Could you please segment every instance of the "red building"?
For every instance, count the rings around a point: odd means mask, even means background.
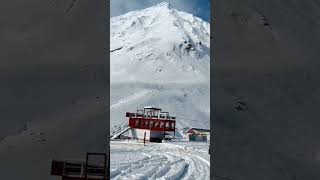
[[[143,140],[145,135],[146,142],[147,141],[154,141],[159,142],[164,139],[168,138],[169,139],[174,138],[175,134],[175,126],[176,120],[175,122],[176,117],[172,116],[169,115],[169,112],[162,112],[160,108],[150,107],[152,106],[146,106],[143,110],[139,110],[138,109],[136,113],[133,113],[127,112],[125,116],[129,118],[129,126],[131,131],[129,131],[129,136],[130,136],[134,139],[138,139]]]
[[[104,153],[87,153],[85,161],[77,160],[67,160],[61,161],[53,160],[51,164],[51,175],[56,176],[60,176],[62,180],[105,180],[109,179],[109,169],[108,167],[109,163],[108,159],[108,155]]]

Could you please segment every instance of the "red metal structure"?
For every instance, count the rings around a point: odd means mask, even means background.
[[[126,112],[126,117],[130,118],[129,119],[129,124],[130,128],[134,130],[138,130],[142,131],[147,130],[149,131],[150,141],[155,138],[158,139],[164,139],[165,137],[166,132],[173,132],[173,136],[175,136],[175,129],[176,117],[172,116],[169,115],[169,112],[162,112],[160,108],[150,107],[152,106],[147,106],[142,110],[137,110],[137,112],[136,113]],[[163,136],[159,136],[160,133]],[[139,134],[138,137],[136,138],[139,138]]]
[[[63,180],[107,180],[108,176],[107,159],[107,154],[103,153],[87,153],[86,160],[87,161],[59,161],[53,160],[51,166],[51,175],[57,176],[61,176]],[[92,156],[99,156],[103,158],[98,162],[97,161],[93,162],[89,162],[89,157]]]

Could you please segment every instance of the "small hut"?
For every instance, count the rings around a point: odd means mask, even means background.
[[[206,129],[194,128],[187,128],[189,129],[185,130],[186,137],[187,137],[189,141],[209,141],[210,139],[210,130]]]

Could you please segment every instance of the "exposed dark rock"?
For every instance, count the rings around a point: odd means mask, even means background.
[[[248,20],[247,19],[245,16],[240,14],[241,13],[233,9],[228,9],[227,11],[228,15],[232,17],[234,21],[238,22],[239,23],[243,24],[247,23]]]
[[[66,8],[65,14],[69,14],[73,9],[76,5],[76,3],[79,1],[77,0],[72,0],[70,4],[67,9]]]
[[[263,14],[261,13],[263,12],[258,12],[258,13],[260,17],[260,25],[261,23],[264,27],[265,26],[269,28],[272,29],[271,25],[267,17]]]
[[[244,111],[248,110],[248,107],[246,103],[242,101],[238,101],[237,103],[236,101],[235,108],[237,111]]]
[[[112,52],[117,51],[122,49],[124,47],[120,47],[115,49],[114,49],[109,52]]]

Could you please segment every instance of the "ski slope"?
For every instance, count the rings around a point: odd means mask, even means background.
[[[133,180],[147,179],[154,180],[158,179],[161,180],[194,180],[210,180],[210,160],[208,152],[209,143],[195,142],[176,142],[154,143],[146,143],[146,147],[142,143],[138,143],[131,141],[111,141],[110,148],[111,146],[111,179],[118,180],[122,179]]]
[[[122,125],[127,124],[128,120],[125,116],[125,112],[136,112],[136,110],[141,108],[146,105],[154,105],[160,107],[165,111],[168,111],[177,117],[177,125],[180,127],[191,127],[206,128],[210,126],[209,120],[210,114],[209,107],[209,84],[199,83],[193,84],[177,84],[153,85],[145,85],[133,84],[117,86],[111,86],[111,125]]]
[[[201,128],[208,128],[210,125],[209,121],[210,107],[209,97],[210,95],[210,34],[210,24],[191,14],[180,11],[176,9],[167,3],[161,3],[145,9],[130,12],[110,19],[110,56],[111,60],[110,64],[111,110],[111,127],[127,124],[127,120],[124,116],[127,111],[133,112],[147,105],[151,105],[159,107],[177,117],[177,125],[182,127],[189,126]]]

